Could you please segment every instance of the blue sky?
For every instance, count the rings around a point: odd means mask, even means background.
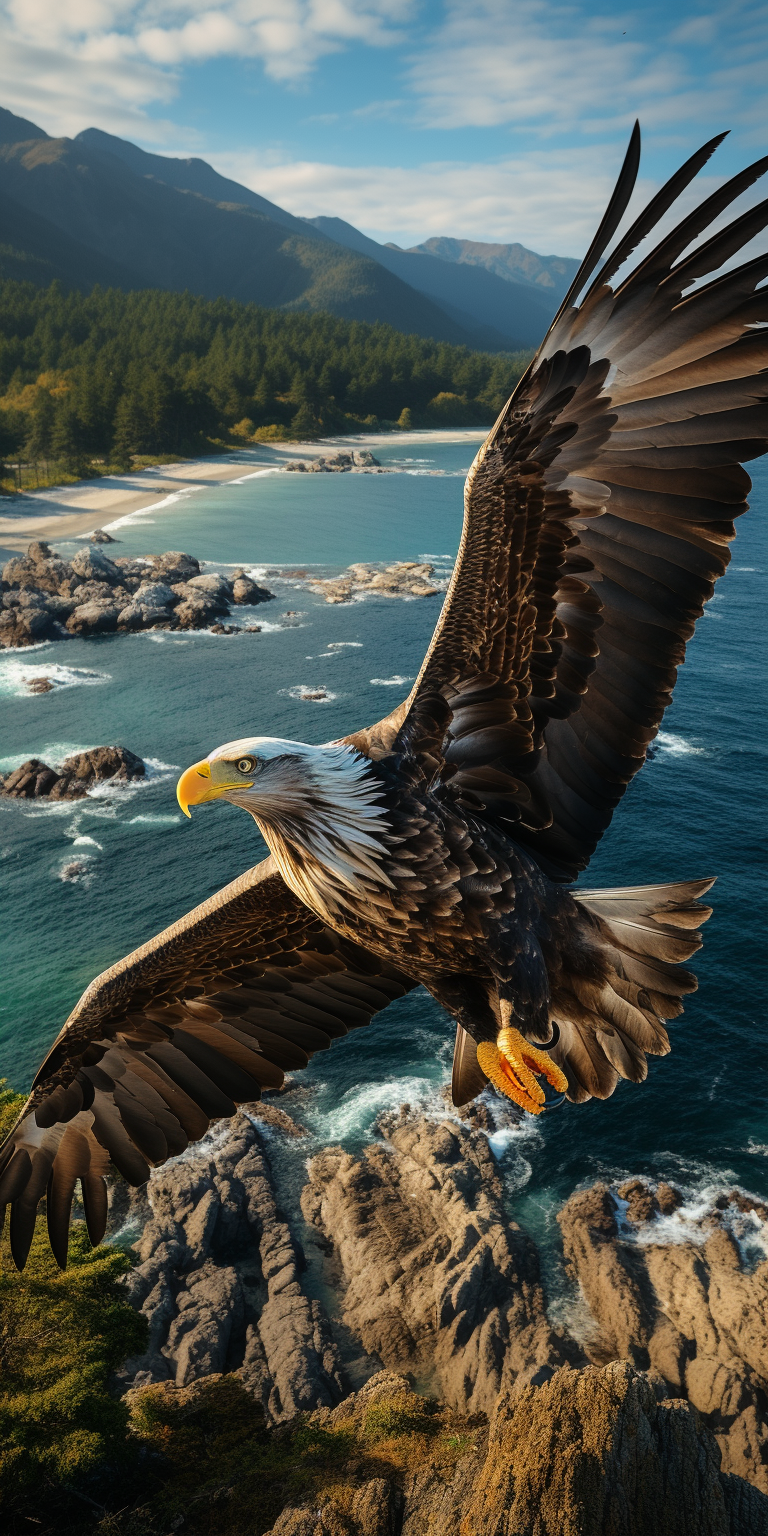
[[[587,243],[619,165],[633,119],[639,115],[645,136],[641,192],[647,194],[703,139],[728,126],[733,131],[700,184],[705,191],[766,148],[766,6],[745,0],[716,5],[685,0],[641,7],[529,0],[219,0],[0,0],[0,103],[58,135],[97,126],[169,155],[195,154],[298,214],[339,214],[375,237],[408,245],[438,234],[523,243],[539,251],[578,255]]]

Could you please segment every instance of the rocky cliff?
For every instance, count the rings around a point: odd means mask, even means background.
[[[463,1120],[403,1111],[379,1119],[380,1136],[355,1157],[337,1146],[322,1148],[310,1161],[301,1200],[305,1229],[292,1199],[290,1220],[279,1206],[287,1137],[305,1157],[306,1133],[285,1111],[288,1097],[249,1107],[193,1151],[162,1168],[136,1198],[121,1184],[113,1190],[112,1227],[142,1226],[128,1288],[151,1325],[149,1351],[126,1365],[121,1388],[184,1393],[222,1371],[241,1382],[274,1427],[298,1422],[347,1427],[356,1447],[330,1490],[307,1505],[287,1500],[272,1536],[530,1536],[673,1532],[735,1536],[768,1531],[768,1439],[765,1416],[768,1381],[767,1261],[756,1263],[747,1238],[768,1213],[736,1191],[699,1215],[679,1217],[680,1192],[635,1180],[614,1190],[603,1184],[572,1195],[560,1215],[565,1257],[591,1313],[592,1325],[579,1340],[551,1324],[536,1246],[511,1216],[487,1134],[495,1128],[483,1104]],[[405,1436],[390,1468],[366,1451],[369,1421]],[[444,1415],[433,1449],[424,1413]],[[354,1373],[361,1390],[351,1392],[350,1350],[357,1350]],[[743,1219],[746,1238],[738,1241],[734,1213]]]

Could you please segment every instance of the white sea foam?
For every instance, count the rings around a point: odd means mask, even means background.
[[[34,748],[21,753],[13,754],[0,758],[0,773],[6,774],[21,766],[31,758],[37,758],[50,766],[57,767],[66,759],[72,756],[91,749],[93,743],[52,742],[38,748]]]
[[[396,674],[389,678],[374,678],[370,679],[370,684],[378,686],[402,686],[414,680],[412,676],[409,676]]]
[[[745,1149],[748,1154],[768,1157],[768,1143],[761,1143],[756,1141],[754,1137],[750,1137],[747,1145]]]
[[[655,741],[661,752],[672,756],[693,755],[706,755],[706,749],[698,746],[683,736],[678,734],[664,731],[659,731]]]
[[[150,825],[177,825],[181,823],[183,819],[181,815],[173,814],[143,814],[132,817],[127,825],[147,824]]]
[[[61,664],[27,663],[14,659],[0,662],[0,694],[7,694],[19,697],[44,698],[48,696],[30,692],[28,684],[36,679],[47,678],[53,685],[52,693],[64,688],[101,685],[111,681],[111,675],[105,672],[82,668],[70,667]]]
[[[362,642],[337,642],[328,642],[327,650],[330,652],[347,648],[364,648]]]
[[[693,1244],[702,1247],[713,1233],[713,1217],[724,1225],[736,1243],[744,1263],[750,1266],[768,1256],[768,1222],[764,1210],[742,1209],[739,1202],[753,1197],[738,1186],[734,1171],[693,1160],[687,1163],[679,1161],[684,1176],[675,1180],[684,1195],[682,1204],[670,1214],[659,1214],[638,1226],[626,1219],[627,1203],[614,1194],[617,1208],[617,1220],[622,1238],[639,1246]],[[622,1177],[611,1182],[622,1184]]]
[[[190,486],[184,486],[166,495],[156,502],[127,514],[109,523],[104,524],[104,531],[109,532],[119,528],[145,522],[151,523],[155,521],[148,514],[164,509],[174,504],[184,497],[193,493],[208,488],[203,484]]]
[[[87,846],[91,846],[95,848],[99,851],[103,851],[103,845],[92,837],[84,834],[79,834],[73,838],[72,847]]]
[[[409,1076],[402,1078],[370,1083],[350,1089],[327,1111],[323,1113],[318,1130],[325,1142],[344,1142],[368,1134],[381,1111],[399,1109],[402,1104],[407,1103],[432,1117],[446,1118],[447,1109],[436,1082],[426,1077]],[[321,1119],[316,1110],[306,1118]],[[320,1102],[324,1096],[319,1092]]]

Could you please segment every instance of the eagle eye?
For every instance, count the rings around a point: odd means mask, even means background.
[[[255,770],[256,764],[256,759],[250,755],[239,759],[236,765],[238,771],[242,774],[250,774]]]

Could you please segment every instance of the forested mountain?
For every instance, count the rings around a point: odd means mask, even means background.
[[[53,278],[85,290],[94,282],[130,289],[158,287],[250,301],[276,308],[322,310],[346,318],[385,322],[407,332],[496,351],[536,346],[545,333],[559,297],[550,277],[564,262],[527,252],[515,272],[499,253],[524,251],[522,247],[484,247],[472,242],[439,240],[409,251],[378,244],[344,221],[331,218],[301,219],[219,173],[201,159],[177,159],[152,153],[97,129],[86,129],[73,140],[51,138],[31,122],[0,109],[0,198],[5,230],[0,248],[0,276],[47,283]],[[544,263],[529,282],[531,264]]]
[[[189,454],[250,437],[310,436],[389,425],[490,425],[526,364],[527,356],[494,356],[402,334],[387,326],[345,321],[326,314],[287,313],[225,299],[210,301],[190,295],[148,290],[130,293],[96,288],[87,296],[54,283],[46,289],[9,280],[0,286],[0,456],[39,464],[54,461],[75,474],[84,474],[93,458],[128,469],[135,455]]]
[[[506,345],[514,337],[518,346],[536,346],[545,334],[557,307],[557,296],[534,285],[506,279],[478,264],[460,263],[452,259],[444,260],[420,247],[405,251],[393,245],[380,245],[340,218],[318,217],[306,222],[338,243],[374,259],[391,272],[435,302],[459,324],[472,333],[475,344],[495,348]]]
[[[19,276],[19,262],[30,256],[49,263],[45,281],[53,275],[71,283],[70,262],[59,255],[60,235],[90,251],[89,269],[102,281],[132,288],[148,287],[186,290],[211,298],[222,296],[284,309],[315,310],[369,322],[384,321],[403,331],[458,343],[471,341],[470,334],[439,307],[378,264],[320,236],[300,221],[300,234],[251,205],[243,188],[241,201],[221,200],[159,180],[154,173],[139,173],[109,149],[82,136],[75,140],[49,138],[36,129],[33,138],[18,137],[30,126],[4,112],[0,128],[0,194],[50,226],[49,236],[38,222],[34,247],[25,244],[25,230],[6,225],[4,250],[0,251],[0,275]],[[171,168],[189,166],[196,162],[168,162]],[[123,269],[124,279],[115,277],[115,263]],[[90,279],[82,279],[77,285],[87,289]],[[151,163],[164,157],[148,156]]]

